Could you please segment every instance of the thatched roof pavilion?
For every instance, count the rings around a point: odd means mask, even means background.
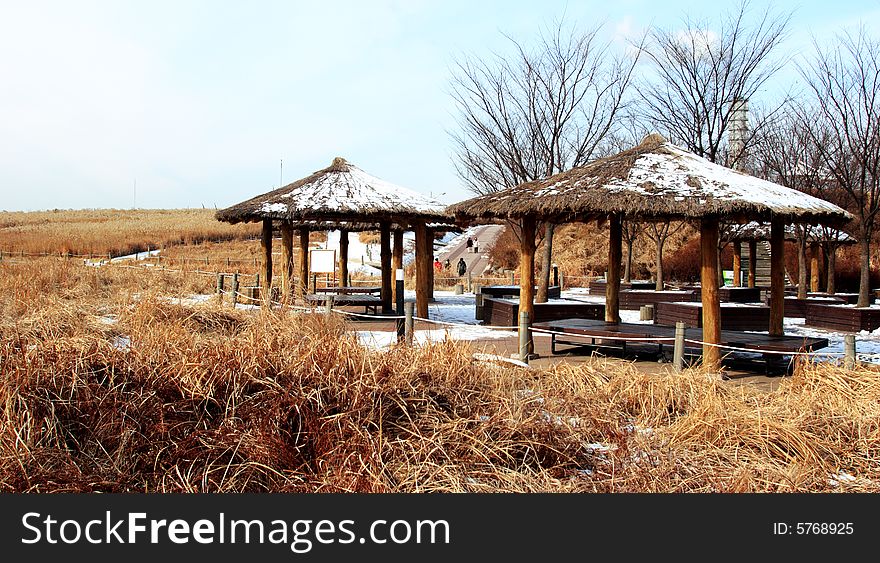
[[[757,242],[770,240],[771,230],[770,225],[756,221],[751,221],[747,223],[729,226],[726,232],[721,235],[723,239],[733,244],[733,258],[734,284],[738,285],[741,273],[741,264],[742,244],[746,242],[748,249],[748,271],[747,282],[749,287],[755,287],[756,272],[755,267]],[[815,225],[800,225],[804,229],[805,237],[804,243],[811,248],[811,267],[813,274],[811,278],[812,291],[817,291],[818,279],[817,259],[819,245],[825,249],[831,263],[831,271],[828,276],[833,276],[834,263],[836,250],[840,246],[855,244],[857,240],[844,230],[834,227]],[[798,226],[790,224],[785,227],[784,239],[788,241],[799,241]],[[798,287],[799,297],[803,297],[805,289]]]
[[[339,259],[342,284],[347,278],[348,231],[376,230],[380,232],[383,311],[391,310],[393,287],[391,279],[392,268],[402,268],[402,231],[413,229],[416,235],[417,307],[419,316],[427,316],[432,273],[431,260],[433,253],[431,231],[451,223],[451,217],[445,213],[443,204],[422,194],[393,184],[368,174],[338,156],[330,166],[285,186],[257,196],[217,212],[216,219],[230,223],[247,222],[263,222],[263,294],[268,296],[271,285],[271,250],[273,225],[277,225],[282,234],[282,292],[288,294],[293,276],[293,230],[299,231],[300,243],[299,294],[306,293],[309,271],[307,250],[310,230],[342,230]],[[393,251],[390,242],[392,230],[395,234]]]
[[[704,364],[713,369],[719,367],[720,350],[711,344],[720,344],[720,308],[718,296],[718,249],[719,221],[745,222],[755,220],[771,222],[771,311],[770,334],[782,334],[784,286],[783,259],[783,230],[786,223],[841,223],[852,219],[846,211],[826,201],[717,165],[668,142],[661,135],[651,134],[636,147],[541,180],[530,182],[458,203],[446,209],[460,221],[481,221],[505,218],[518,220],[521,225],[521,269],[522,279],[520,311],[533,315],[535,230],[537,221],[564,222],[608,218],[610,230],[608,280],[606,298],[606,322],[619,322],[618,296],[621,258],[621,220],[643,221],[699,220],[701,228],[702,282],[704,357]]]

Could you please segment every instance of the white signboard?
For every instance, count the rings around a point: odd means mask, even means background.
[[[309,263],[310,267],[310,272],[315,273],[335,273],[336,265],[336,250],[311,250]]]

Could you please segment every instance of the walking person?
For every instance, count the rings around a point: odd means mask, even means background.
[[[457,266],[457,271],[459,276],[461,277],[465,275],[467,271],[467,265],[462,256],[458,261]]]

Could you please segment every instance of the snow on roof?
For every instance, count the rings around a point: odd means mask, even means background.
[[[301,222],[315,219],[342,218],[365,220],[404,216],[414,216],[447,224],[443,203],[420,193],[391,183],[371,175],[341,158],[335,158],[331,166],[281,188],[253,198],[217,213],[217,219],[234,222],[269,218]]]
[[[464,201],[449,207],[449,212],[466,217],[505,217],[532,214],[545,218],[616,213],[645,219],[694,218],[710,215],[748,217],[767,219],[774,215],[813,221],[823,220],[840,222],[851,218],[844,210],[831,203],[785,187],[718,165],[670,143],[658,135],[650,135],[636,147],[553,176]]]

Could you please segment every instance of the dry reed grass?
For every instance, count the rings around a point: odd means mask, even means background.
[[[146,250],[182,244],[195,244],[205,241],[219,241],[252,238],[259,236],[259,226],[252,224],[231,225],[217,221],[209,209],[180,209],[176,210],[61,210],[34,212],[0,212],[0,250],[9,253],[53,254],[68,253],[75,255],[125,255]]]
[[[19,264],[0,263],[0,491],[599,491],[603,492],[880,491],[880,372],[864,369],[849,371],[829,365],[803,365],[772,394],[708,378],[697,372],[653,376],[599,360],[579,366],[560,364],[543,371],[474,362],[468,343],[449,341],[423,347],[377,351],[361,347],[341,317],[222,309],[210,304],[194,307],[177,305],[166,298],[200,290],[196,277],[188,281],[154,272],[85,267],[59,258]]]

